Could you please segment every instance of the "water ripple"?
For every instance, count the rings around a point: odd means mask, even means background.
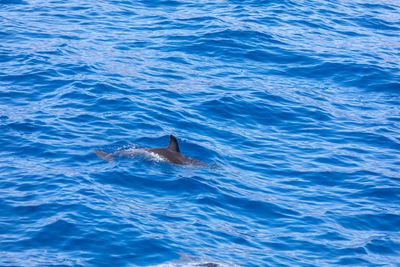
[[[59,265],[70,266],[198,266],[204,264],[223,266],[279,266],[283,265],[324,266],[338,265],[381,266],[398,264],[400,251],[399,182],[400,119],[398,91],[400,87],[399,51],[400,7],[397,1],[261,1],[141,1],[53,2],[2,0],[0,4],[0,119],[0,265],[35,266]],[[107,164],[90,151],[97,149],[108,153],[130,148],[163,147],[169,143],[169,134],[177,135],[183,153],[206,163],[202,167],[176,166],[142,157],[119,158]]]

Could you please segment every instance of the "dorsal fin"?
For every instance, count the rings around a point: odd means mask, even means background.
[[[180,152],[180,151],[177,140],[175,137],[176,136],[170,135],[170,142],[167,148],[173,151]]]

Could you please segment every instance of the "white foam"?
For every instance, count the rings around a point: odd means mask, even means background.
[[[164,158],[157,154],[153,152],[147,151],[143,151],[147,154],[151,156],[152,160],[158,162],[163,161],[167,161]]]

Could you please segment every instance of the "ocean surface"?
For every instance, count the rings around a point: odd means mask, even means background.
[[[83,1],[0,0],[0,266],[360,266],[400,266],[400,2],[396,0],[312,0],[260,0],[238,1],[233,0]],[[101,150],[110,153],[126,149],[168,146],[170,133],[176,136],[183,154],[206,163],[201,166],[172,164],[149,157],[118,157],[110,163],[96,156],[91,150]]]

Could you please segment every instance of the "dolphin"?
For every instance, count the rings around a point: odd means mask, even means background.
[[[148,154],[157,156],[163,160],[171,164],[177,165],[192,164],[201,163],[201,161],[187,157],[180,153],[180,149],[176,137],[170,134],[170,142],[168,146],[164,148],[152,148],[134,149],[130,149],[116,152],[108,154],[102,151],[96,150],[93,151],[97,156],[110,162],[114,161],[114,156],[124,156],[128,157],[136,155],[144,155]]]

